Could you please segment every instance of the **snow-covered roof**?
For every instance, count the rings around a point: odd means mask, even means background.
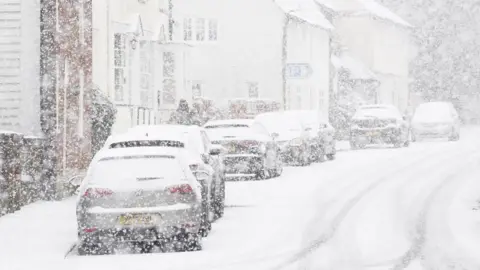
[[[327,20],[322,12],[318,8],[313,0],[275,0],[275,3],[286,13],[308,23],[325,29],[330,30],[334,28],[332,24]]]
[[[378,3],[373,0],[313,0],[317,3],[335,12],[355,15],[364,14],[369,14],[393,22],[393,23],[407,27],[414,27],[399,16],[384,6]]]
[[[347,52],[343,52],[341,56],[332,56],[331,60],[334,67],[338,69],[342,68],[347,69],[350,73],[350,77],[353,79],[376,79],[375,74],[366,66],[363,63],[351,56]]]

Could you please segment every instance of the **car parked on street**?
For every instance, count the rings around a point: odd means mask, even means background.
[[[238,119],[225,120],[211,121],[203,125],[212,141],[212,143],[222,145],[226,150],[224,157],[224,161],[226,177],[234,179],[249,177],[247,178],[265,179],[280,176],[283,171],[283,165],[280,158],[280,152],[278,147],[272,138],[266,134],[261,134],[251,128],[252,120]]]
[[[460,118],[452,103],[448,102],[429,102],[418,105],[416,108],[411,122],[412,128],[412,140],[415,141],[424,138],[447,138],[451,141],[456,141],[460,139]]]
[[[208,177],[193,174],[189,167],[185,150],[166,147],[153,147],[148,146],[136,148],[116,148],[100,150],[91,162],[86,175],[80,187],[77,201],[78,251],[80,255],[111,253],[116,244],[127,243],[141,244],[144,248],[165,243],[171,243],[177,251],[191,251],[201,249],[202,228],[208,223],[206,212],[207,206],[198,177]]]
[[[351,149],[363,148],[371,144],[380,144],[384,143],[388,144],[392,144],[396,147],[409,146],[411,138],[410,125],[406,119],[395,106],[387,104],[375,104],[371,105],[363,105],[358,108],[352,119],[350,129],[350,143]]]
[[[200,181],[208,194],[209,201],[214,214],[214,220],[223,217],[225,200],[225,181],[224,168],[222,158],[223,147],[211,144],[204,129],[197,126],[171,125],[142,125],[131,128],[124,134],[109,139],[107,148],[124,147],[137,147],[143,144],[164,147],[183,148],[187,150],[189,154],[189,166],[194,174],[199,173],[208,175],[206,181]]]
[[[253,130],[264,130],[279,145],[281,156],[281,160],[286,164],[297,164],[303,166],[307,166],[311,164],[312,160],[311,161],[312,150],[310,146],[311,139],[308,133],[308,130],[304,130],[304,129],[296,117],[286,114],[283,112],[268,112],[256,116],[252,125]]]
[[[310,137],[310,145],[312,154],[311,159],[314,162],[323,162],[326,158],[329,160],[334,160],[336,153],[336,147],[335,130],[329,122],[328,118],[320,115],[319,111],[311,110],[289,110],[284,113],[296,117],[304,129]]]

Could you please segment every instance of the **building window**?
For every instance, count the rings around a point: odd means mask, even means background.
[[[319,109],[323,110],[325,105],[325,95],[323,90],[321,89],[319,89]]]
[[[114,98],[115,96],[115,101],[119,102],[123,102],[125,98],[126,75],[126,34],[114,34],[114,77],[115,93]]]
[[[209,20],[209,40],[212,41],[216,41],[218,37],[218,24],[216,20]]]
[[[248,94],[249,98],[257,98],[259,97],[258,88],[258,82],[247,82],[247,84]]]
[[[163,85],[163,93],[158,97],[161,98],[161,104],[175,104],[176,100],[176,92],[175,69],[175,54],[172,52],[163,52],[163,78],[164,76]]]
[[[192,85],[192,96],[193,98],[197,98],[202,96],[202,86],[201,82],[193,82]]]
[[[192,19],[188,18],[185,18],[184,21],[184,40],[187,41],[191,41],[192,39]]]
[[[196,19],[196,40],[199,41],[204,41],[205,39],[205,19],[201,18],[197,18],[199,19]]]
[[[142,40],[144,41],[140,41],[140,90],[141,88],[140,94],[140,98],[141,106],[148,107],[152,107],[151,102],[152,98],[151,97],[152,90],[151,92],[152,68],[152,62],[151,57],[152,53],[152,44],[148,41]]]

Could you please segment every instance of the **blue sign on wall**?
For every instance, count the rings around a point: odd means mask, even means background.
[[[306,63],[290,63],[286,65],[286,77],[289,79],[304,79],[310,77],[312,73],[312,69],[310,65]]]

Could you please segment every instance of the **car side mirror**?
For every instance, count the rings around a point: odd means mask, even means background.
[[[74,176],[69,179],[68,178],[67,185],[68,193],[72,195],[77,194],[78,194],[78,191],[84,179],[84,177],[79,175],[75,175],[77,176]]]

